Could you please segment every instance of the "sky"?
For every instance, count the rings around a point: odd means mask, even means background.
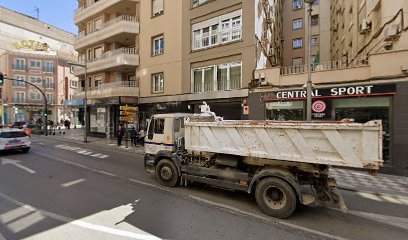
[[[74,12],[77,7],[77,0],[0,0],[0,6],[13,10],[20,13],[34,17],[37,15],[35,9],[39,7],[39,20],[48,24],[52,25],[61,29],[72,33],[77,35],[77,28],[74,24]]]

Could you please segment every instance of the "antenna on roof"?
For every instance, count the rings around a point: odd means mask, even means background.
[[[39,20],[39,16],[40,10],[39,8],[35,6],[34,9],[34,10],[36,13],[36,19]]]

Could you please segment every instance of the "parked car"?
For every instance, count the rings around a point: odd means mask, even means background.
[[[11,150],[18,150],[24,152],[22,153],[26,153],[30,150],[31,146],[31,140],[30,138],[25,131],[17,128],[3,128],[5,129],[0,129],[0,151]]]
[[[13,122],[15,123],[11,126],[14,128],[23,128],[24,124],[27,128],[31,128],[30,129],[35,127],[35,124],[31,122],[21,121],[16,121],[18,122]]]

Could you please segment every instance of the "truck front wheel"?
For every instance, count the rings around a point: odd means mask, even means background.
[[[287,218],[293,213],[296,208],[296,195],[290,185],[281,179],[269,177],[261,180],[256,186],[255,197],[258,205],[263,212],[271,216],[278,218]]]
[[[165,159],[161,159],[163,160],[160,160],[156,167],[156,175],[158,180],[161,185],[168,187],[175,187],[179,180],[178,172],[177,169],[175,165],[172,161]]]

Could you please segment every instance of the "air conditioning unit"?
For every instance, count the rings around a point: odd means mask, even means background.
[[[263,86],[268,85],[268,84],[265,77],[265,73],[263,72],[261,72],[260,75],[260,80],[259,78],[260,82],[260,85]]]
[[[371,30],[371,20],[367,19],[363,19],[361,23],[360,24],[360,32],[361,34],[365,34]]]
[[[397,37],[400,31],[399,26],[398,24],[394,24],[390,26],[389,26],[384,29],[384,40],[387,41],[392,40]]]

